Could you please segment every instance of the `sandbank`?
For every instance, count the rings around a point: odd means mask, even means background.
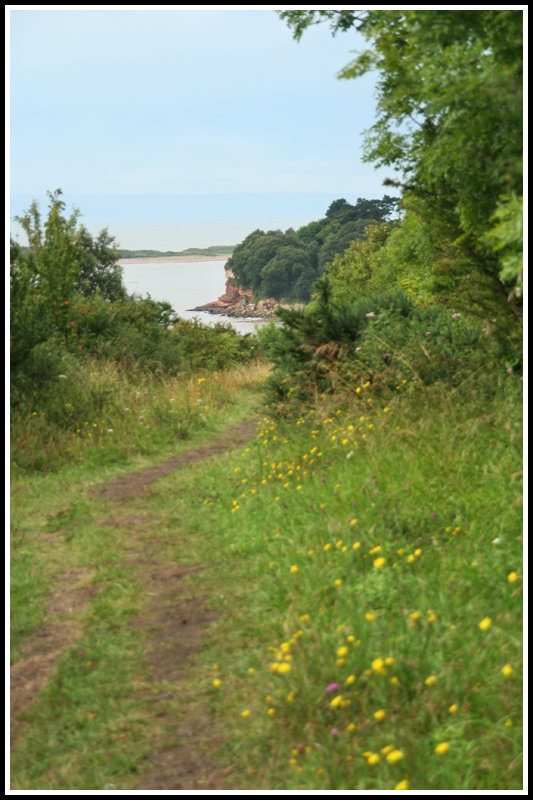
[[[174,256],[126,258],[120,259],[115,263],[120,265],[135,264],[167,263],[180,262],[193,262],[216,261],[227,261],[229,256],[220,255],[216,256],[207,256],[192,255],[188,256]]]

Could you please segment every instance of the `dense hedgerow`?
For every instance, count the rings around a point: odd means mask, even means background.
[[[480,371],[479,391],[488,364],[493,364],[496,371],[519,370],[521,362],[521,343],[519,339],[493,337],[481,321],[450,310],[439,304],[417,305],[400,291],[372,294],[353,303],[332,303],[328,281],[326,277],[317,283],[318,294],[314,303],[302,309],[279,310],[282,326],[263,329],[259,337],[275,368],[269,382],[269,401],[313,401],[324,392],[354,394],[367,381],[373,384],[375,392],[393,393],[399,384],[414,381],[426,387],[441,382],[454,389]],[[489,381],[485,389],[492,391]]]

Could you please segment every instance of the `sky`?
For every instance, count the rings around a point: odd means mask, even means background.
[[[333,37],[327,25],[312,26],[297,43],[289,27],[265,6],[8,6],[9,66],[9,217],[22,214],[35,199],[46,214],[47,192],[60,188],[69,211],[78,207],[81,221],[94,236],[106,226],[122,248],[170,250],[240,243],[251,231],[295,228],[322,217],[334,199],[380,198],[394,192],[382,183],[391,174],[362,161],[363,132],[374,124],[376,76],[341,81],[335,76],[366,44],[353,30]],[[16,223],[11,228],[19,242],[26,242]]]

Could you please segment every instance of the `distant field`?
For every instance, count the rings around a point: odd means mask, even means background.
[[[119,255],[120,259],[141,258],[154,257],[152,258],[171,257],[204,256],[208,257],[223,256],[230,256],[234,250],[234,246],[212,246],[208,248],[191,248],[181,251],[134,250],[120,250]]]

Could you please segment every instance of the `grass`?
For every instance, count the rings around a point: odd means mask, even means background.
[[[166,563],[212,565],[194,576],[194,590],[208,597],[217,617],[180,690],[179,716],[201,710],[228,735],[218,754],[222,764],[232,764],[241,788],[311,790],[514,790],[522,788],[522,549],[520,392],[515,376],[509,375],[488,400],[465,392],[452,397],[440,386],[424,393],[408,386],[384,403],[366,387],[350,398],[329,400],[289,418],[267,408],[251,445],[166,476],[132,507],[158,520],[144,534]],[[88,493],[96,484],[126,470],[126,455],[135,467],[158,460],[177,445],[186,449],[215,427],[250,415],[258,378],[248,368],[239,376],[198,376],[181,387],[180,407],[191,408],[198,398],[213,411],[188,439],[170,438],[166,420],[179,383],[165,384],[132,401],[132,418],[112,417],[125,442],[118,451],[108,450],[104,435],[96,443],[78,440],[77,460],[53,474],[13,475],[13,635],[16,648],[43,620],[43,606],[58,573],[74,565],[90,570],[98,592],[79,620],[84,636],[63,655],[48,686],[22,718],[26,729],[18,736],[11,756],[15,789],[132,788],[162,725],[154,710],[141,699],[143,638],[125,625],[142,607],[141,583],[122,563],[129,534],[95,525],[109,507]],[[150,424],[138,434],[142,401]],[[49,547],[46,534],[59,531],[54,548]],[[147,433],[159,424],[167,434]],[[117,390],[117,409],[126,400]]]
[[[520,423],[511,397],[506,404],[500,396],[482,410],[476,400],[453,405],[435,391],[426,401],[402,399],[377,408],[369,396],[355,408],[315,410],[290,422],[265,418],[258,441],[241,454],[225,483],[215,470],[198,523],[207,552],[201,558],[219,558],[232,580],[217,602],[237,616],[221,627],[221,650],[210,658],[219,666],[205,681],[220,680],[220,712],[235,731],[234,754],[246,752],[250,766],[249,779],[255,788],[334,789],[509,789],[521,786],[521,554]]]
[[[181,440],[189,440],[193,433],[214,428],[222,409],[232,406],[232,398],[236,391],[252,385],[267,368],[259,362],[232,370],[198,372],[193,376],[168,376],[164,374],[140,373],[132,374],[112,361],[102,362],[88,358],[73,375],[59,376],[54,390],[50,391],[46,399],[46,407],[36,411],[15,411],[12,415],[11,455],[14,475],[56,470],[65,464],[80,463],[86,467],[119,464],[129,459],[174,451]]]

